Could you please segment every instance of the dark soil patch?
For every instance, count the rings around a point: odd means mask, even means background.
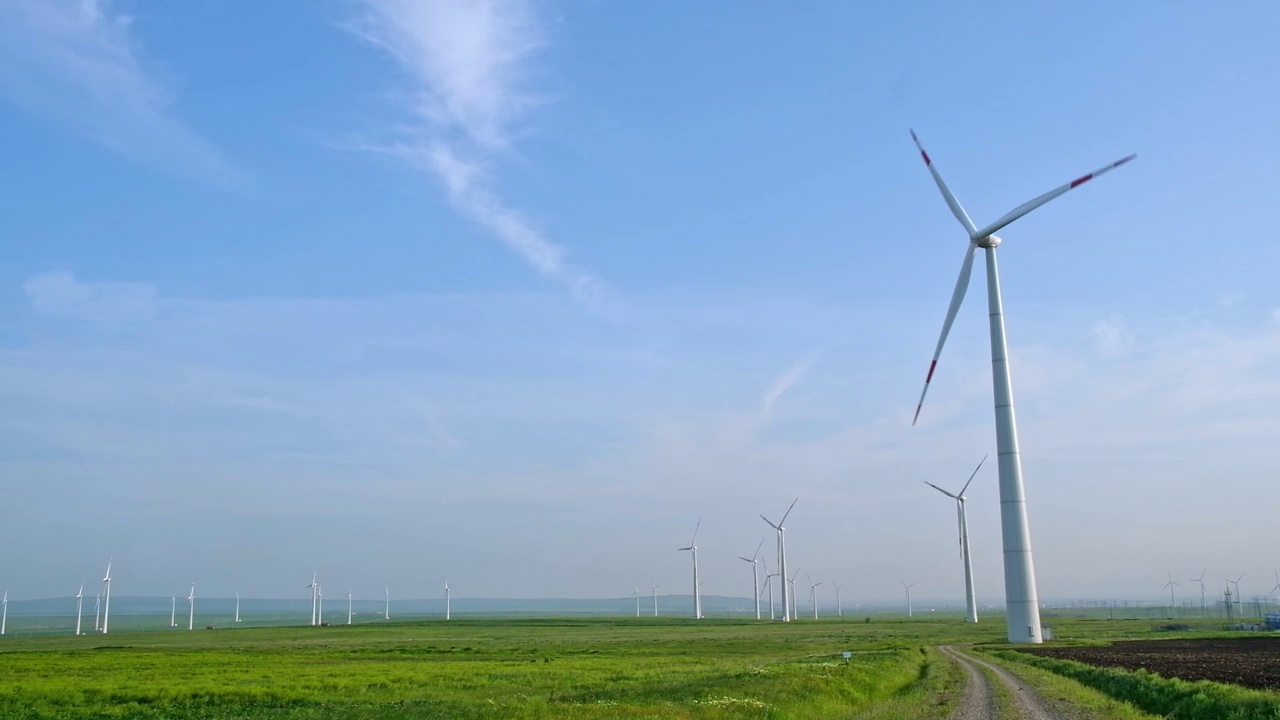
[[[1032,654],[1081,662],[1096,666],[1121,668],[1131,670],[1143,669],[1163,676],[1191,680],[1209,680],[1280,692],[1280,637],[1259,638],[1180,640],[1123,641],[1100,647],[1047,647],[1019,649]]]

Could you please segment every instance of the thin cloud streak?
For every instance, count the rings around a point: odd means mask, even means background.
[[[0,90],[15,102],[38,114],[56,117],[110,149],[133,160],[228,187],[241,183],[241,175],[209,141],[173,116],[170,93],[147,72],[137,50],[130,17],[113,10],[110,0],[12,0],[0,4]]]
[[[521,0],[486,0],[464,3],[441,0],[363,0],[364,15],[347,29],[391,55],[407,73],[413,86],[408,109],[416,124],[407,140],[373,148],[398,156],[437,178],[445,187],[450,204],[464,217],[487,229],[540,274],[563,284],[580,300],[597,309],[604,305],[605,284],[592,273],[565,261],[566,249],[550,240],[493,191],[486,168],[498,154],[510,148],[510,127],[535,100],[518,89],[530,57],[543,43],[540,30],[529,5]]]
[[[818,359],[818,350],[806,355],[796,362],[774,381],[766,392],[762,400],[762,409],[766,416],[771,413],[777,402],[798,382],[810,371]]]

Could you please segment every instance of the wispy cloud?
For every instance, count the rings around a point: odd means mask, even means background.
[[[113,150],[136,161],[228,186],[239,181],[239,174],[209,141],[182,123],[172,111],[170,94],[143,65],[129,17],[113,9],[110,0],[9,0],[0,4],[0,89],[13,100],[35,112],[58,119]]]
[[[512,127],[536,98],[521,90],[532,54],[543,45],[542,31],[529,4],[521,0],[477,0],[469,3],[450,0],[361,0],[365,11],[349,29],[391,55],[405,69],[410,81],[407,106],[411,121],[402,138],[376,148],[400,156],[437,178],[445,186],[450,203],[461,214],[490,231],[537,272],[567,286],[580,299],[598,308],[604,299],[604,284],[592,273],[567,261],[565,248],[548,239],[523,214],[506,204],[493,189],[487,168],[511,147]]]
[[[819,351],[814,351],[801,358],[773,381],[764,395],[762,401],[762,410],[766,417],[771,414],[776,403],[799,381],[807,374],[816,362],[819,355]]]
[[[151,318],[156,312],[156,294],[153,286],[141,283],[81,283],[68,271],[55,271],[32,276],[24,282],[23,289],[36,312],[47,316],[79,319],[102,323],[126,322]]]

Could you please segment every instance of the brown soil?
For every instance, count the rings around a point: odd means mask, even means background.
[[[1210,680],[1261,689],[1280,690],[1280,637],[1184,640],[1124,641],[1101,647],[1054,647],[1026,648],[1025,652],[1043,656],[1077,661],[1097,666],[1125,668],[1131,670],[1142,669],[1167,677],[1174,677],[1186,680]]]

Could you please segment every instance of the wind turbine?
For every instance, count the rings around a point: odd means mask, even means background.
[[[193,581],[188,598],[189,606],[189,630],[194,630],[194,603],[195,595],[194,597],[195,584]]]
[[[101,590],[99,590],[95,597],[95,633],[100,632],[100,621],[101,599]]]
[[[318,590],[319,586],[317,582],[318,569],[313,572],[313,579],[310,585],[305,588],[312,590],[312,607],[311,620],[310,624],[315,627],[318,623]]]
[[[913,617],[913,610],[911,600],[910,589],[917,583],[908,584],[904,581],[900,581],[904,588],[906,595],[907,609],[909,618]]]
[[[108,630],[111,583],[110,573],[112,562],[110,558],[103,581],[104,591],[104,605],[101,630],[102,634],[107,634]]]
[[[762,589],[762,593],[767,593],[769,598],[769,603],[770,617],[771,621],[776,620],[774,604],[774,594],[772,590],[771,578],[776,574],[769,574],[767,566],[767,560],[762,558],[765,571],[765,581]]]
[[[653,611],[654,617],[658,617],[658,599],[657,590],[661,587],[651,582],[652,587],[653,603]]]
[[[0,613],[0,635],[4,635],[6,631],[7,621],[7,609],[8,601],[7,599],[8,591],[6,587],[3,594],[3,598],[0,603],[3,607],[2,613]]]
[[[348,597],[348,616],[347,625],[352,625],[353,609],[352,591],[349,588]]]
[[[959,542],[964,571],[966,598],[966,621],[976,623],[977,619],[976,596],[973,579],[969,540],[967,529],[966,502],[965,492],[985,461],[985,455],[958,494],[953,494],[927,481],[924,483],[956,501],[959,532]]]
[[[818,616],[816,592],[817,587],[823,584],[823,582],[813,583],[810,575],[806,574],[806,576],[810,583],[810,598],[811,600],[814,619],[817,620]]]
[[[451,603],[450,588],[446,579],[444,584],[445,610],[445,620],[450,620],[451,616]]]
[[[695,619],[701,619],[702,615],[700,597],[700,585],[698,579],[697,549],[696,540],[696,536],[700,526],[701,517],[699,517],[691,543],[689,547],[678,548],[678,551],[691,551],[693,563],[694,605],[694,615]]]
[[[760,589],[757,570],[758,566],[758,556],[764,540],[762,539],[751,559],[739,555],[739,559],[752,564],[753,574],[753,588],[755,599],[756,612],[757,620],[761,620]]]
[[[171,628],[176,627],[176,594],[171,594]]]
[[[1277,590],[1280,590],[1280,570],[1276,570],[1275,572],[1277,583],[1269,592],[1273,597],[1273,603],[1277,595]]]
[[[790,587],[790,592],[788,596],[791,603],[789,610],[792,618],[799,618],[795,606],[795,591],[796,579],[800,571],[798,568],[789,580],[783,575],[784,587],[789,583]],[[786,607],[787,603],[784,600],[784,612],[788,610]]]
[[[833,583],[837,599],[838,611],[838,617],[842,619],[843,617],[843,612],[840,591],[844,585],[835,585],[833,580]]]
[[[384,590],[385,595],[385,599],[384,620],[390,620],[389,611],[389,586],[386,586]]]
[[[1201,577],[1194,579],[1189,579],[1189,581],[1199,583],[1201,588],[1202,604],[1202,615],[1207,616],[1207,607],[1205,597],[1205,589],[1203,579],[1208,569],[1202,571]]]
[[[79,589],[76,597],[77,601],[77,622],[75,634],[78,636],[82,634],[81,630],[83,602],[83,582]]]
[[[633,590],[633,598],[635,602],[635,614],[636,618],[640,618],[640,594],[637,585]]]
[[[1180,584],[1173,581],[1172,582],[1171,573],[1167,573],[1168,581],[1164,587],[1169,589],[1170,595],[1170,612],[1171,616],[1175,614],[1176,603],[1175,599],[1174,588]]]
[[[1235,586],[1235,604],[1239,611],[1239,615],[1242,619],[1244,615],[1242,600],[1242,596],[1239,589],[1239,582],[1246,574],[1242,574],[1234,581],[1228,579],[1227,582]]]
[[[789,622],[792,615],[791,608],[788,602],[789,597],[787,592],[786,569],[785,540],[785,520],[798,500],[798,496],[789,507],[777,525],[761,514],[760,516],[768,524],[775,529],[777,537],[777,548],[779,572],[783,578],[781,597],[783,608],[783,622]]]
[[[240,595],[237,591],[235,594],[236,605],[235,603],[235,612],[234,623],[241,623],[240,614]]]
[[[912,130],[911,135],[948,207],[967,232],[968,243],[958,278],[912,423],[917,421],[939,357],[967,289],[977,249],[985,249],[999,482],[1001,509],[1008,641],[1015,643],[1042,643],[1042,636],[1016,425],[1001,295],[997,270],[996,249],[1002,241],[994,233],[1055,198],[1133,159],[1133,154],[1019,205],[988,226],[978,229],[949,189]]]
[[[322,584],[316,583],[317,611],[317,625],[323,625],[323,599]]]

